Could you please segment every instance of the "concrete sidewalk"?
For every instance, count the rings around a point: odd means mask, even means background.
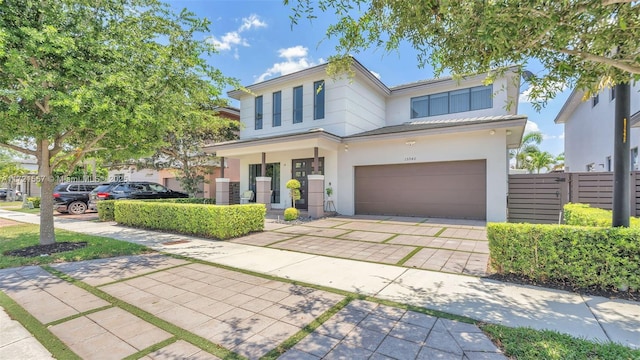
[[[468,317],[481,321],[512,326],[525,326],[537,329],[548,329],[595,341],[610,341],[634,348],[640,348],[640,303],[586,296],[560,291],[497,282],[475,277],[343,259],[219,241],[206,240],[193,237],[127,228],[110,223],[90,223],[74,220],[56,218],[56,227],[84,233],[109,237],[139,243],[160,251],[208,261],[219,264],[284,278],[362,294]],[[30,223],[39,223],[39,216],[0,210],[0,217]],[[279,224],[267,224],[268,229]]]

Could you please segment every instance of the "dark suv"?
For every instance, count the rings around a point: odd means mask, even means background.
[[[96,182],[66,182],[58,184],[53,190],[54,204],[54,209],[59,213],[82,214],[88,209],[89,193],[98,186],[106,183]]]
[[[175,198],[188,198],[188,194],[178,191],[174,191],[156,183],[143,181],[130,181],[126,182],[117,182],[97,187],[90,193],[88,206],[90,210],[97,210],[97,202],[101,200],[126,199],[152,199]]]

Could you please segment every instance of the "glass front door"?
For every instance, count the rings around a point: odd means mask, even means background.
[[[271,177],[271,186],[272,192],[271,199],[271,203],[280,203],[280,163],[267,163],[266,166],[266,177]],[[249,190],[252,190],[254,193],[254,197],[250,202],[255,202],[257,191],[256,178],[257,177],[261,176],[261,164],[249,164]]]
[[[292,160],[292,178],[298,180],[301,185],[300,191],[301,195],[299,200],[296,201],[296,208],[305,210],[308,209],[308,181],[307,176],[313,174],[313,157],[308,159],[296,159]],[[324,175],[324,158],[319,158],[319,162],[318,167],[319,172],[317,175]]]

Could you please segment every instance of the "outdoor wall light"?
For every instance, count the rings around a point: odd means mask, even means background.
[[[490,136],[491,135],[495,135],[496,131],[492,129],[492,130],[489,131]]]
[[[406,145],[411,146],[415,145],[416,141],[414,140],[408,140],[410,141],[406,141],[405,145],[406,143]]]
[[[348,152],[349,147],[348,144],[345,144],[344,147],[345,152]]]

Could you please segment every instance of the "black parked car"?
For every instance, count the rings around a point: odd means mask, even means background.
[[[59,213],[84,214],[88,207],[89,193],[95,188],[104,183],[98,182],[67,182],[58,184],[53,190],[54,204],[54,209]]]
[[[101,200],[126,199],[152,199],[175,198],[189,198],[187,193],[172,190],[167,188],[162,185],[156,183],[144,181],[129,181],[127,182],[116,182],[100,186],[91,191],[89,198],[89,209],[93,210],[97,210],[97,202]]]

